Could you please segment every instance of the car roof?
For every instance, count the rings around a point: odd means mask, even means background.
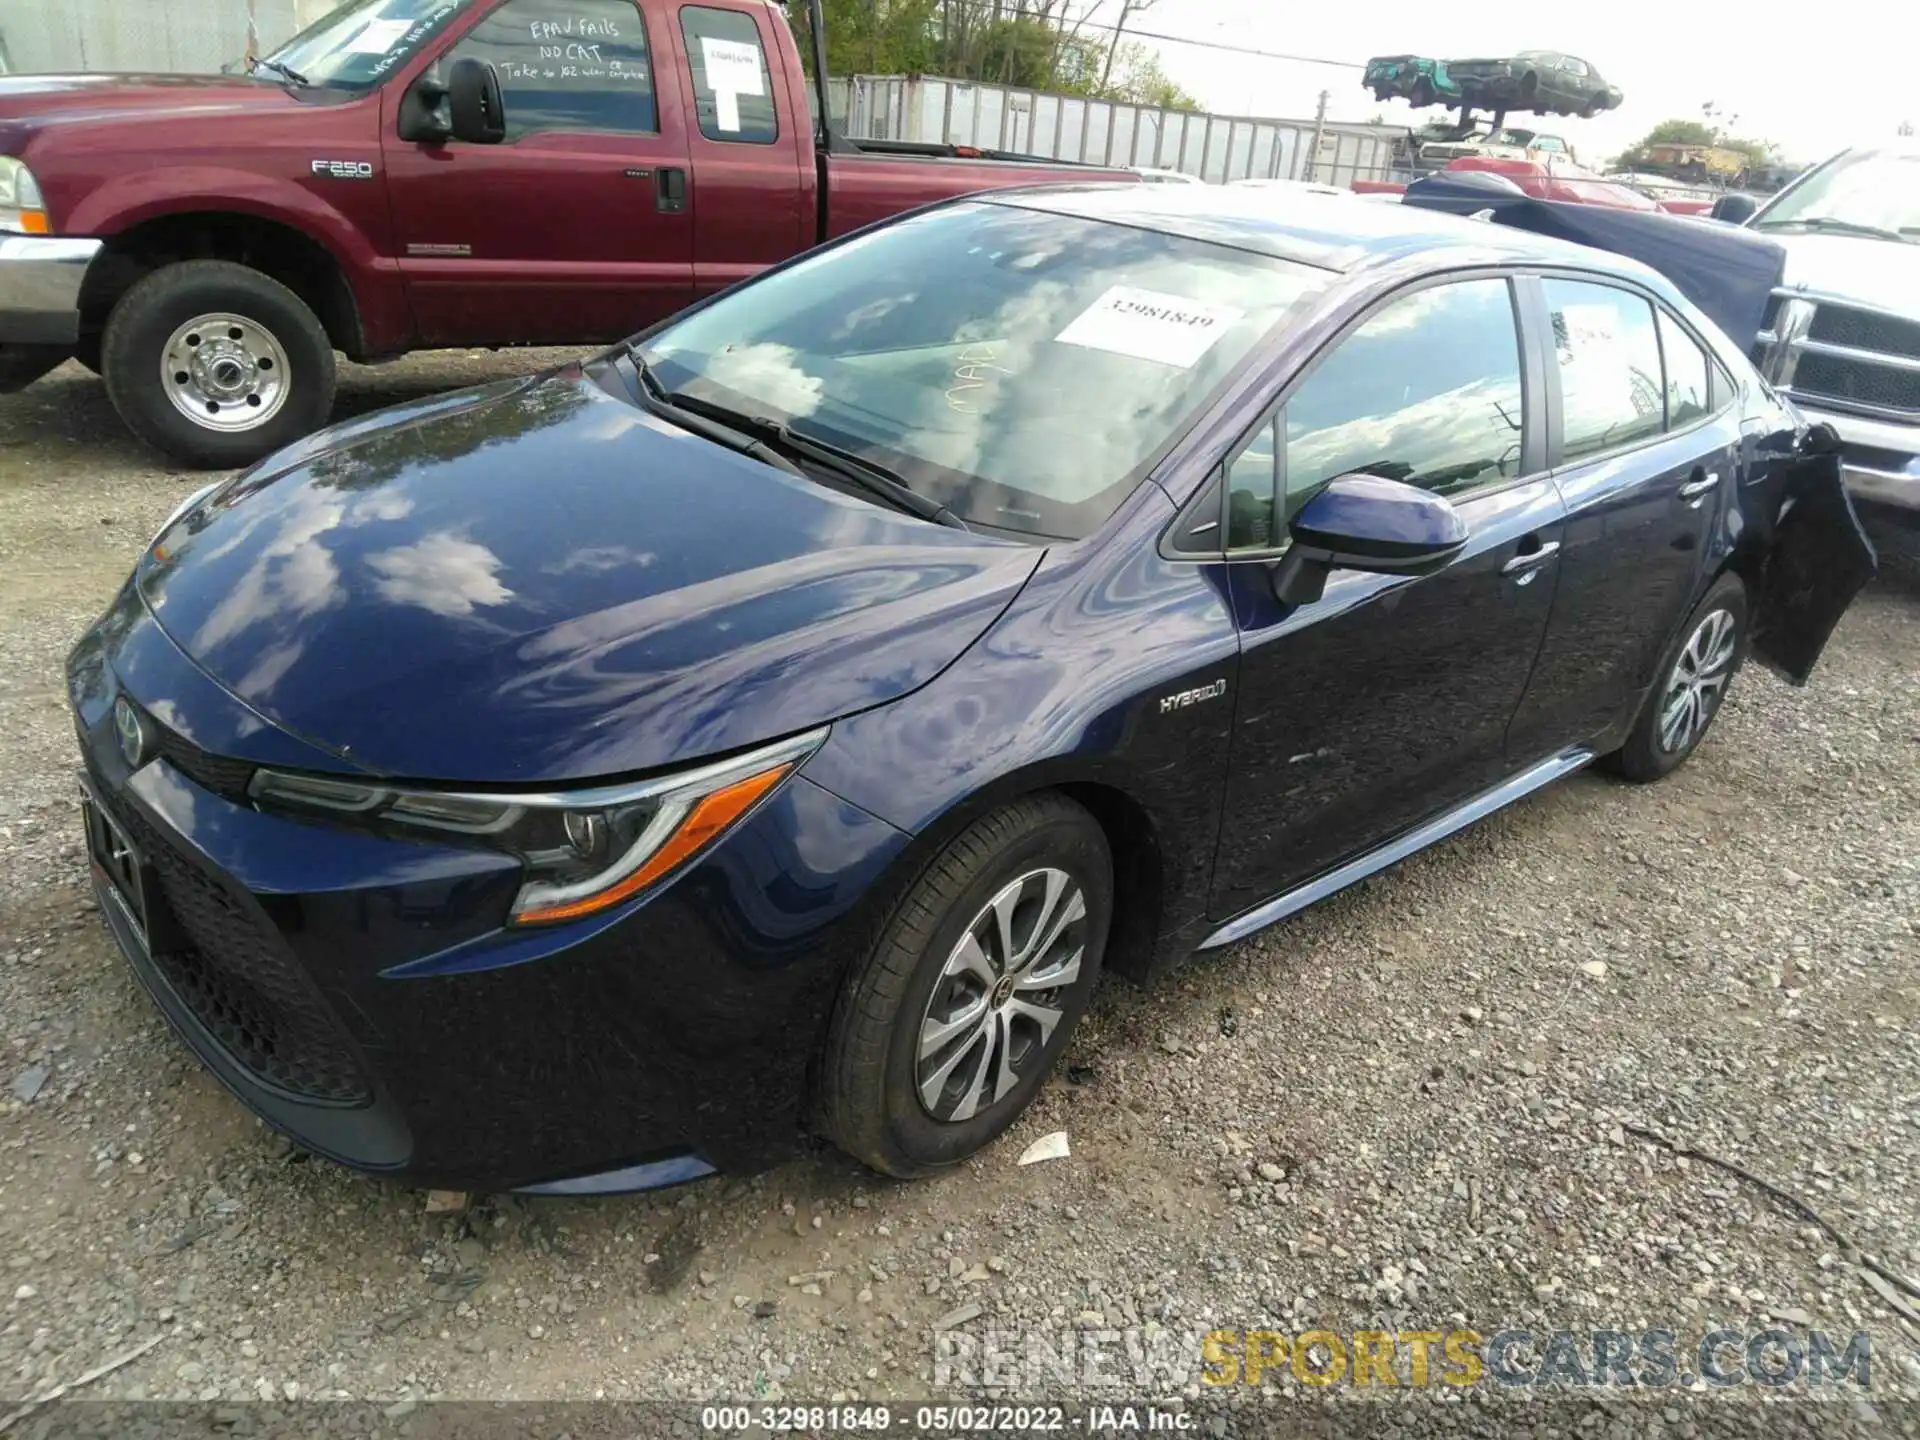
[[[1639,276],[1646,272],[1637,263],[1581,245],[1411,205],[1353,205],[1351,196],[1319,193],[1312,189],[1235,185],[1201,187],[1091,184],[1024,188],[974,196],[970,200],[1051,212],[1208,242],[1344,274],[1384,265],[1417,253],[1431,256],[1436,271],[1454,263],[1539,263]]]

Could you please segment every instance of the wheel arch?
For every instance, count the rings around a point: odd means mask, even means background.
[[[363,357],[368,350],[361,309],[340,256],[322,239],[287,222],[243,211],[214,209],[171,212],[147,217],[111,235],[91,267],[80,296],[83,333],[100,333],[117,302],[144,277],[167,265],[194,260],[221,260],[244,265],[286,286],[315,312],[333,347],[355,358]]]

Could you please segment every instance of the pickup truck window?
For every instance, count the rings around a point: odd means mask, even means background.
[[[651,337],[646,354],[661,385],[735,410],[776,419],[880,463],[969,523],[1051,537],[1083,538],[1107,518],[1265,335],[1333,277],[1329,273],[1202,241],[989,202],[968,202],[931,211],[813,255],[714,301]]]
[[[777,141],[780,131],[772,94],[771,78],[759,32],[751,14],[702,6],[687,6],[680,11],[682,29],[690,62],[700,131],[707,139],[768,145]]]
[[[1920,242],[1920,152],[1886,151],[1851,151],[1831,160],[1782,193],[1751,222],[1753,229],[1828,231]]]
[[[379,83],[440,32],[466,7],[467,0],[352,0],[329,13],[265,59],[311,85],[364,90]]]
[[[529,134],[551,131],[651,134],[658,130],[654,82],[644,24],[632,0],[509,0],[453,47],[453,58],[473,57],[491,62],[499,74],[509,142]]]

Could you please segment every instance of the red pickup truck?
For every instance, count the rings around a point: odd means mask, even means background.
[[[336,350],[365,361],[429,347],[592,343],[616,339],[826,239],[923,203],[970,191],[1064,179],[1135,179],[1135,175],[946,147],[852,143],[814,122],[799,53],[783,14],[770,0],[352,0],[240,75],[0,77],[0,390],[21,388],[72,355],[103,375],[120,416],[145,440],[188,463],[221,467],[245,464],[325,423],[333,400]]]

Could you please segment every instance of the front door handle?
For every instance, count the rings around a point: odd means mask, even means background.
[[[1678,494],[1681,499],[1693,502],[1695,509],[1701,499],[1718,485],[1720,478],[1717,472],[1702,473],[1696,469],[1694,478],[1680,488]]]
[[[1500,568],[1504,576],[1518,577],[1517,583],[1522,584],[1530,583],[1537,571],[1554,557],[1560,548],[1560,541],[1547,541],[1530,550],[1514,555]]]

